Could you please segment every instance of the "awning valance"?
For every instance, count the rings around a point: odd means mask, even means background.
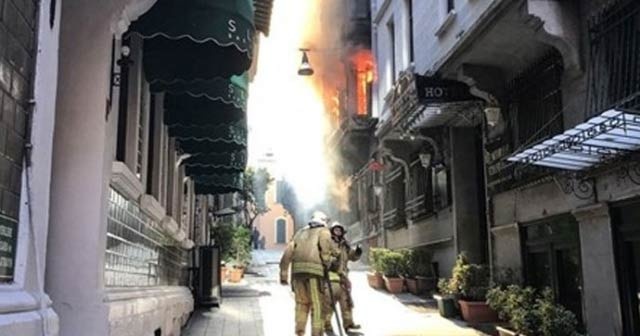
[[[595,167],[615,158],[640,149],[640,113],[623,110],[613,109],[607,111],[552,138],[522,151],[510,157],[508,161],[574,171],[580,171]]]
[[[169,131],[170,136],[175,137],[184,152],[192,154],[199,154],[228,152],[246,149],[247,145],[247,131],[246,120],[232,123],[213,125],[176,125],[170,126]]]
[[[217,78],[209,80],[179,81],[166,82],[160,81],[151,84],[151,92],[164,92],[170,97],[166,99],[175,103],[171,106],[175,109],[188,109],[193,103],[189,101],[201,98],[216,103],[229,106],[242,111],[246,111],[247,101],[248,81],[247,74],[240,76],[233,76],[230,78]]]
[[[202,175],[209,175],[214,173],[227,172],[241,172],[245,170],[247,163],[247,150],[240,150],[233,152],[201,154],[197,154],[193,155],[184,161],[183,164],[185,167],[187,176]]]
[[[144,50],[144,66],[147,80],[152,83],[158,80],[172,81],[178,79],[188,80],[197,79],[210,79],[216,77],[228,77],[241,74],[249,69],[252,61],[252,49],[255,32],[254,23],[254,8],[251,0],[159,0],[150,10],[131,25],[130,32],[145,37]]]
[[[195,188],[196,194],[220,194],[243,191],[243,173],[227,173],[225,174],[201,175],[192,177],[195,183]]]

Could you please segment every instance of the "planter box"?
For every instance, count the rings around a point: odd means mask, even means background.
[[[392,294],[398,294],[403,292],[404,283],[404,279],[402,278],[389,278],[385,276],[383,277],[385,285],[385,286],[388,292]]]
[[[382,275],[378,273],[374,273],[371,272],[367,273],[367,279],[370,286],[371,287],[375,289],[381,289],[384,287],[384,283]]]
[[[489,306],[485,301],[471,301],[459,300],[459,303],[462,316],[465,321],[473,323],[481,323],[496,322],[499,320],[496,312],[492,309]]]
[[[516,332],[503,327],[497,326],[496,327],[499,336],[526,336]]]
[[[433,295],[433,297],[437,302],[438,309],[441,316],[447,318],[454,318],[457,314],[457,310],[454,297],[452,297],[437,295]]]
[[[436,282],[437,282],[436,278],[430,277],[426,277],[416,276],[417,285],[417,289],[419,293],[426,293],[430,291],[435,291],[436,287]]]
[[[407,288],[409,292],[415,295],[417,295],[421,293],[418,287],[418,283],[417,279],[412,279],[407,278],[405,281]]]

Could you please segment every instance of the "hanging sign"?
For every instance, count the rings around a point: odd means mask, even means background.
[[[470,94],[470,89],[467,84],[458,81],[424,76],[416,76],[416,86],[418,98],[419,101],[424,104],[435,103],[442,103],[475,100],[481,99]]]

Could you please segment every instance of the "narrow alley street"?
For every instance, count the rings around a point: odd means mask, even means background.
[[[254,251],[254,262],[242,282],[238,284],[226,284],[223,289],[223,301],[220,307],[196,311],[187,326],[185,336],[280,336],[293,334],[294,308],[293,294],[288,286],[281,286],[278,282],[278,262],[281,251]],[[426,301],[409,294],[403,294],[397,298],[384,292],[371,289],[367,284],[365,270],[358,270],[351,273],[354,301],[356,306],[354,312],[356,321],[362,325],[362,331],[349,335],[412,336],[472,336],[484,334],[467,326],[464,322],[444,319],[434,309],[424,308],[419,311],[404,304],[422,302]],[[337,327],[334,319],[334,329],[337,334]]]

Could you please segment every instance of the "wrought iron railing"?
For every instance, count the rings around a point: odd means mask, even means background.
[[[621,107],[628,108],[628,104],[638,109],[640,92],[640,40],[640,2],[633,0],[619,0],[603,10],[589,21],[590,51],[589,86],[589,105],[585,119],[601,113],[606,110],[615,107]]]
[[[429,196],[429,199],[425,193],[412,199],[407,202],[405,207],[405,211],[407,218],[414,220],[422,218],[427,216],[433,213],[433,203],[428,201],[432,200]]]
[[[107,236],[107,246],[105,254],[104,278],[106,287],[145,287],[149,286],[186,285],[187,254],[184,250],[176,246],[177,242],[170,238],[161,231],[156,223],[140,210],[137,204],[128,200],[111,188],[109,198]]]
[[[406,225],[405,217],[403,209],[396,208],[385,212],[383,215],[383,224],[385,228],[397,228]]]

